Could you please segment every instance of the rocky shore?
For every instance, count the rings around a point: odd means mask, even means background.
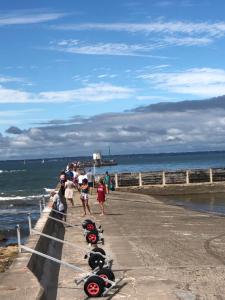
[[[10,266],[13,261],[13,259],[17,256],[18,252],[18,247],[14,245],[15,246],[0,247],[0,272],[4,272]]]

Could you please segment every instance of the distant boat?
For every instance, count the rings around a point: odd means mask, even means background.
[[[24,160],[23,164],[24,162],[24,166],[26,164],[26,160]]]
[[[44,164],[45,162],[44,158],[41,163]]]
[[[81,161],[79,164],[79,166],[84,168],[87,167],[91,167],[95,166],[95,167],[112,166],[117,165],[117,162],[115,160],[111,159],[103,159],[101,154],[100,151],[98,152],[93,153],[93,160],[85,161]]]

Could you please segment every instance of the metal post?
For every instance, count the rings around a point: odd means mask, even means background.
[[[71,268],[75,270],[80,272],[85,273],[86,271],[82,269],[71,264],[64,261],[62,261],[51,256],[45,254],[41,252],[35,250],[23,245],[21,245],[22,248],[27,251],[38,255],[51,260],[65,266],[66,267]]]
[[[164,170],[162,173],[162,185],[166,185],[166,181],[165,172]]]
[[[93,188],[97,187],[96,186],[96,169],[95,164],[94,162],[93,169]]]
[[[46,205],[45,197],[43,195],[42,199],[43,203],[42,201],[43,204],[44,209]]]
[[[118,188],[119,187],[118,182],[118,175],[119,174],[115,173],[115,188]]]
[[[186,170],[186,184],[187,184],[191,183],[189,181],[189,170]]]
[[[71,224],[62,220],[52,217],[49,215],[48,218],[53,220],[57,222],[59,222],[63,224],[67,225],[71,227],[75,227],[73,228],[78,227],[82,227],[79,225]]]
[[[28,214],[28,218],[29,232],[31,236],[32,234],[32,229],[31,216],[29,212]]]
[[[142,186],[142,176],[140,171],[139,174],[139,186]]]
[[[210,183],[213,183],[213,173],[211,168],[209,169],[210,179]]]
[[[17,234],[18,248],[19,253],[21,253],[21,242],[20,227],[18,223],[16,227],[17,231]]]
[[[39,202],[40,214],[42,214],[42,201],[40,200]]]

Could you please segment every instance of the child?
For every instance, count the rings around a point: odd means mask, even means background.
[[[82,184],[80,188],[81,192],[80,198],[82,202],[82,207],[83,205],[84,212],[83,216],[87,215],[86,214],[86,208],[91,216],[91,213],[88,201],[89,198],[88,197],[89,190],[88,181],[85,177],[82,181]]]
[[[99,180],[99,184],[97,188],[97,199],[99,203],[101,210],[101,214],[100,214],[101,216],[105,214],[104,205],[105,200],[106,190],[104,183],[104,180],[102,178]]]

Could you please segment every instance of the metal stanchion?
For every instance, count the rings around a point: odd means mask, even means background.
[[[28,214],[28,218],[29,232],[31,236],[32,234],[32,229],[31,216],[29,212]]]
[[[46,205],[46,201],[44,195],[42,197],[42,202],[44,209]]]
[[[21,240],[20,229],[20,225],[18,224],[16,225],[17,233],[18,246],[18,250],[20,254],[21,252]]]
[[[42,214],[42,201],[40,200],[39,202],[40,214]]]

